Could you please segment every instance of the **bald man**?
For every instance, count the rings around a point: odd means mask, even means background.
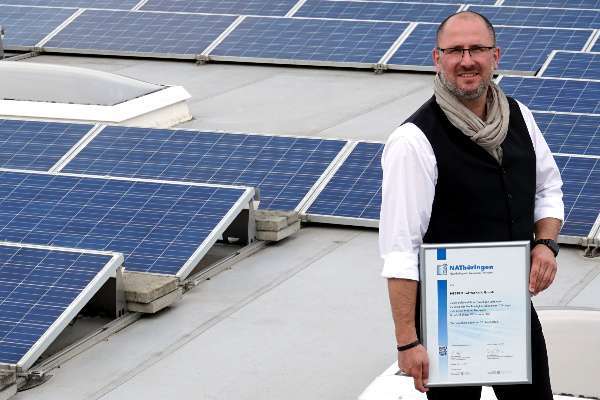
[[[428,399],[480,399],[481,387],[476,386],[428,388],[428,354],[419,341],[419,288],[418,251],[421,243],[457,243],[532,240],[530,281],[529,290],[534,295],[549,287],[556,274],[557,237],[564,217],[560,174],[548,147],[528,108],[505,94],[491,79],[500,59],[494,28],[486,18],[474,12],[465,11],[449,16],[438,28],[436,45],[432,53],[436,71],[433,96],[388,138],[382,157],[383,175],[383,194],[380,221],[380,250],[384,263],[382,275],[388,279],[388,287],[398,349],[398,366],[413,378],[416,390],[427,393]],[[493,388],[499,399],[552,399],[545,342],[539,320],[532,304],[531,322],[532,346],[532,385],[498,385]]]

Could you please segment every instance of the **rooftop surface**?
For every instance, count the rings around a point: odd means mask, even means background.
[[[281,242],[270,245],[186,293],[181,301],[156,315],[146,316],[52,371],[53,377],[46,383],[18,394],[14,399],[158,399],[181,398],[228,399],[356,399],[371,381],[392,363],[396,355],[385,280],[379,276],[381,263],[378,253],[376,230],[347,227],[306,225],[295,235]],[[217,130],[384,141],[391,131],[431,96],[433,74],[393,73],[376,74],[366,71],[222,64],[197,65],[187,62],[116,58],[43,55],[20,62],[45,63],[81,67],[110,72],[161,85],[181,85],[193,96],[188,102],[194,119],[177,127],[192,129]],[[533,299],[537,307],[600,309],[600,301],[596,294],[600,288],[600,260],[583,257],[583,249],[564,247],[558,258],[559,270],[553,286]]]

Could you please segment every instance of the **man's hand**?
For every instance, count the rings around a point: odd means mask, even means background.
[[[529,291],[534,295],[536,295],[550,286],[555,277],[557,269],[557,264],[553,252],[546,246],[538,243],[531,251],[531,265]]]
[[[398,353],[398,365],[401,371],[413,377],[415,389],[421,392],[426,392],[429,390],[424,386],[428,383],[429,365],[427,352],[423,345],[419,345],[412,348]]]

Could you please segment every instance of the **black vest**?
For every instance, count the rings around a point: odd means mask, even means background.
[[[527,127],[516,101],[509,97],[510,115],[508,133],[502,145],[503,153],[502,166],[491,155],[451,124],[433,97],[405,122],[411,122],[419,127],[431,144],[437,162],[438,176],[430,221],[427,231],[423,239],[424,243],[478,242],[496,241],[529,240],[533,239],[534,209],[536,178],[536,162],[535,153]]]

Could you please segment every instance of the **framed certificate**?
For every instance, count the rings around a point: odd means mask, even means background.
[[[530,263],[530,245],[528,241],[510,242],[471,243],[422,245],[420,251],[421,309],[421,339],[429,355],[429,386],[485,385],[531,383],[531,351],[530,294],[528,290]]]

